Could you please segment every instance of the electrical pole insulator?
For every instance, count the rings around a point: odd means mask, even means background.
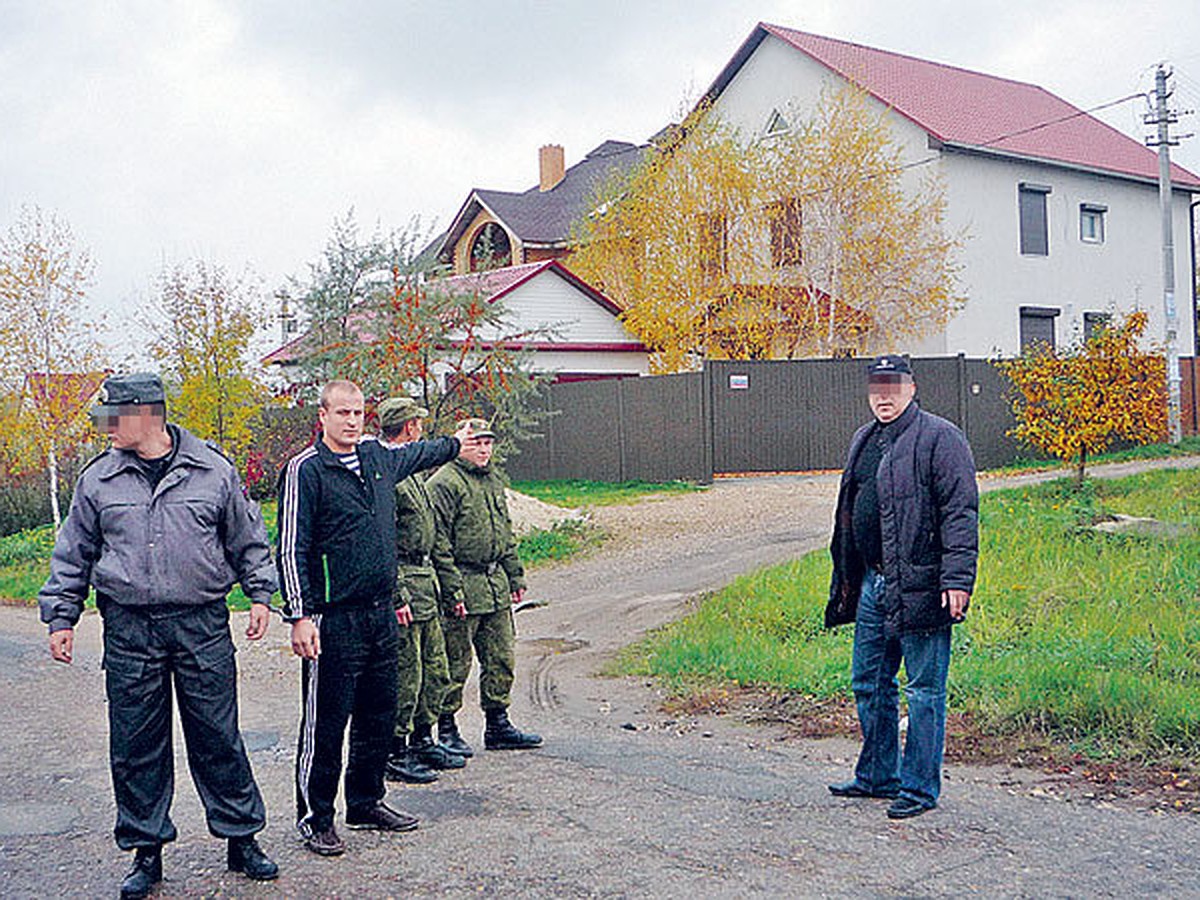
[[[1174,255],[1169,147],[1173,144],[1169,131],[1169,125],[1177,121],[1177,115],[1167,109],[1167,100],[1170,94],[1167,88],[1168,73],[1161,64],[1156,71],[1156,103],[1153,123],[1158,127],[1155,137],[1146,141],[1148,145],[1157,147],[1159,167],[1159,197],[1162,228],[1162,261],[1164,328],[1168,390],[1168,430],[1170,443],[1179,443],[1182,437],[1181,418],[1181,383],[1177,335],[1177,312],[1175,296]]]

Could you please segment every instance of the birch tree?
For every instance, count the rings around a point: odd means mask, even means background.
[[[17,403],[6,405],[6,421],[0,429],[0,445],[13,468],[44,467],[47,477],[51,512],[56,530],[62,520],[58,499],[61,454],[88,442],[90,431],[86,410],[100,380],[95,376],[104,369],[105,350],[96,336],[100,329],[99,319],[89,319],[83,303],[94,272],[89,252],[78,244],[67,222],[35,206],[26,206],[0,241],[0,386],[7,396],[19,398]]]

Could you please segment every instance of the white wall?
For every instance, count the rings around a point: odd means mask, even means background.
[[[571,284],[551,270],[546,270],[509,292],[500,301],[505,308],[509,331],[546,326],[556,326],[555,340],[592,343],[633,342],[637,340],[613,314],[596,303]]]
[[[893,136],[906,163],[938,156],[936,161],[909,169],[903,177],[914,187],[925,172],[940,172],[945,178],[948,199],[947,226],[951,233],[966,231],[959,288],[968,302],[943,332],[897,350],[923,354],[1011,355],[1019,352],[1019,306],[1026,305],[1062,308],[1056,323],[1056,340],[1063,345],[1082,327],[1083,313],[1145,309],[1150,315],[1150,337],[1161,340],[1163,334],[1160,229],[1156,186],[1116,178],[1076,172],[1052,166],[930,150],[926,133],[901,116],[893,115]],[[773,36],[767,36],[716,101],[715,113],[749,139],[760,136],[774,108],[786,116],[811,116],[823,86],[840,80],[827,69]],[[1188,196],[1176,193],[1174,203],[1175,281],[1180,353],[1190,355],[1194,345]],[[1019,249],[1017,184],[1024,181],[1048,185],[1049,256],[1021,256]],[[1079,239],[1079,204],[1107,205],[1104,244],[1088,244]]]

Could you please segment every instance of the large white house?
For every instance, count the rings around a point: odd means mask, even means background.
[[[967,234],[960,285],[968,303],[943,331],[915,346],[892,349],[922,354],[1012,355],[1036,338],[1063,344],[1109,313],[1143,309],[1149,313],[1151,337],[1164,334],[1161,235],[1157,153],[1039,87],[772,25],[758,24],[703,97],[721,119],[752,139],[786,126],[789,117],[811,115],[824,87],[851,81],[866,91],[876,108],[886,110],[895,140],[903,149],[907,178],[916,179],[929,166],[939,171],[947,187],[947,229]],[[1200,193],[1200,177],[1176,165],[1172,169],[1178,351],[1184,355],[1196,352],[1196,308],[1191,205]]]

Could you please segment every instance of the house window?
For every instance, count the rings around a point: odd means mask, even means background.
[[[512,252],[508,235],[504,228],[494,221],[483,225],[471,245],[470,264],[471,271],[487,270],[510,265],[512,260]]]
[[[770,247],[773,266],[778,267],[799,265],[802,261],[802,210],[799,198],[787,198],[767,205],[766,209],[770,233]]]
[[[785,133],[789,130],[790,125],[777,109],[773,109],[768,119],[764,132],[765,137]]]
[[[1046,198],[1051,191],[1051,187],[1023,182],[1019,184],[1019,209],[1020,251],[1022,255],[1048,256],[1048,223]]]
[[[1094,204],[1080,204],[1080,237],[1083,242],[1099,244],[1104,242],[1105,236],[1105,215],[1107,207]]]
[[[724,214],[700,214],[697,230],[697,240],[698,260],[701,270],[707,275],[718,275],[724,273],[726,266],[727,244],[726,221]]]
[[[1055,339],[1055,319],[1060,313],[1059,308],[1024,306],[1019,309],[1020,319],[1020,343],[1022,354],[1036,344],[1043,344],[1052,350],[1056,346]]]
[[[1098,332],[1109,325],[1111,320],[1111,315],[1107,313],[1091,312],[1084,312],[1083,317],[1083,336],[1085,340],[1090,340],[1098,334]]]

